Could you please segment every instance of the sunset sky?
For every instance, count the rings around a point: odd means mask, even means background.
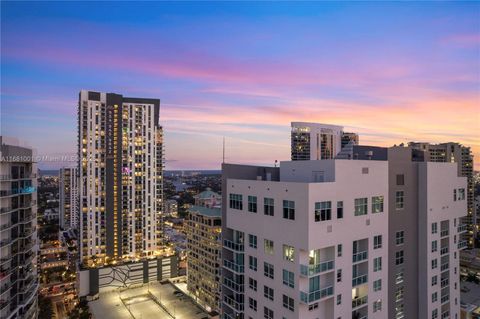
[[[1,2],[1,134],[20,138],[36,149],[39,155],[75,154],[77,133],[76,122],[78,92],[82,89],[120,93],[126,96],[159,98],[161,102],[160,120],[165,130],[167,169],[219,169],[222,156],[222,136],[226,138],[226,158],[229,163],[273,164],[274,160],[288,160],[290,149],[290,121],[307,121],[343,125],[346,130],[359,133],[361,144],[385,146],[411,141],[458,142],[472,147],[476,160],[476,169],[480,170],[480,2],[361,2],[287,3],[283,2],[247,3],[197,3],[61,2]],[[40,163],[40,167],[53,168],[56,163]]]

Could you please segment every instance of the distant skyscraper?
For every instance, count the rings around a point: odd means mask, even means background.
[[[436,144],[412,142],[408,144],[413,148],[425,151],[425,160],[433,162],[455,162],[458,166],[458,172],[460,176],[467,177],[468,182],[467,193],[467,211],[466,215],[463,219],[463,223],[467,225],[467,232],[464,233],[462,237],[467,240],[470,247],[474,246],[475,239],[477,238],[480,227],[480,219],[478,215],[480,212],[476,212],[474,201],[474,174],[473,156],[469,147],[464,146],[458,143],[446,143]]]
[[[210,311],[219,311],[220,307],[221,265],[221,210],[219,207],[193,205],[189,209],[188,218],[186,224],[188,257],[187,258],[187,288],[196,298],[198,302]],[[199,194],[196,198],[217,198],[220,204],[221,196],[209,190]]]
[[[60,227],[65,230],[71,228],[78,229],[79,210],[78,185],[78,168],[61,168],[59,174],[59,194],[60,198],[59,209],[59,219]]]
[[[31,149],[19,145],[19,143],[0,136],[0,273],[0,318],[4,319],[23,318],[28,319],[37,317],[37,294],[38,290],[37,259],[38,246],[37,241],[37,169],[32,157],[33,153]]]
[[[346,146],[350,144],[353,145],[358,145],[359,143],[359,138],[358,134],[354,133],[346,132],[342,132],[341,141],[341,147],[342,149]]]
[[[80,222],[81,242],[80,256],[85,266],[94,266],[120,260],[154,256],[161,243],[161,236],[160,232],[162,200],[163,140],[159,119],[160,100],[156,99],[129,98],[113,93],[103,93],[81,90],[79,97],[78,121],[79,129],[79,150]]]
[[[291,160],[310,160],[333,159],[341,149],[341,143],[343,127],[334,125],[316,123],[296,122],[291,122]]]

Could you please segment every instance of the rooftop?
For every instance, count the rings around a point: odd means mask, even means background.
[[[206,199],[214,197],[220,197],[220,195],[218,193],[214,192],[209,188],[206,189],[206,190],[202,192],[195,196],[195,198],[204,199]]]
[[[153,283],[136,288],[131,288],[121,291],[117,291],[100,294],[99,299],[89,302],[89,306],[94,318],[111,319],[132,319],[136,318],[149,319],[169,319],[173,318],[180,319],[205,319],[212,318],[187,296],[170,283],[166,283]]]
[[[202,206],[192,205],[189,209],[189,211],[198,213],[198,214],[211,217],[221,217],[222,213],[220,208],[210,208]]]

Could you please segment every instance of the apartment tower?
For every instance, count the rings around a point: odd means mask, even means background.
[[[188,255],[187,260],[187,288],[195,297],[196,301],[209,311],[220,312],[221,260],[221,252],[222,248],[221,239],[221,209],[218,207],[210,207],[206,206],[192,205],[189,209],[188,218],[186,222],[187,244]]]
[[[79,95],[78,119],[79,135],[78,145],[79,159],[79,173],[80,221],[81,242],[80,257],[85,266],[96,266],[155,255],[161,241],[160,231],[162,199],[163,141],[162,130],[159,124],[159,113],[160,103],[159,99],[131,98],[112,93],[104,93],[82,90]]]
[[[59,207],[60,211],[59,218],[60,227],[64,230],[71,229],[78,229],[79,216],[78,179],[78,167],[73,167],[71,168],[61,168],[59,172],[59,188],[60,202]]]
[[[0,268],[0,317],[5,319],[22,318],[28,319],[37,317],[37,294],[38,290],[37,265],[37,253],[38,249],[37,240],[37,171],[36,164],[33,160],[33,150],[22,146],[17,141],[0,136]]]
[[[291,122],[291,160],[315,160],[334,159],[339,152],[345,147],[348,146],[357,145],[359,140],[358,134],[354,133],[343,132],[343,126],[316,123],[298,122]]]

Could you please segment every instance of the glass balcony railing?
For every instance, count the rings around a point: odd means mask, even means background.
[[[354,263],[359,262],[367,259],[368,257],[368,251],[361,251],[363,252],[354,253],[352,257],[353,264]]]
[[[244,250],[244,244],[242,243],[237,243],[230,240],[224,240],[224,247],[225,247],[231,250],[243,252]]]
[[[334,260],[330,260],[330,261],[321,262],[321,263],[313,265],[300,265],[301,275],[306,276],[311,276],[320,273],[332,270],[334,269]]]
[[[442,236],[440,237],[445,237],[449,235],[449,231],[448,229],[446,230],[441,230],[440,235]]]
[[[468,226],[465,224],[461,225],[460,224],[457,228],[457,232],[460,233],[466,232],[468,230]]]
[[[229,260],[224,260],[224,267],[232,271],[239,273],[243,273],[244,271],[244,266],[239,264],[237,264]]]
[[[333,286],[330,286],[316,291],[310,292],[300,292],[300,299],[302,303],[308,304],[315,301],[331,296],[333,296]]]
[[[458,244],[458,249],[462,250],[463,249],[467,248],[468,244],[469,243],[465,240],[461,240],[463,241],[459,241]]]
[[[442,247],[440,251],[441,255],[447,254],[449,251],[448,247]]]
[[[352,309],[357,308],[363,305],[367,304],[368,300],[368,296],[364,296],[362,297],[353,299],[352,302]]]
[[[364,275],[358,276],[353,278],[352,281],[352,287],[357,287],[355,286],[361,285],[367,282],[368,280],[368,275],[366,274]]]
[[[238,302],[231,297],[227,295],[224,295],[224,303],[231,307],[235,310],[239,311],[243,311],[244,309],[244,304],[240,302]]]
[[[225,286],[236,292],[242,293],[243,291],[244,293],[244,284],[239,284],[230,278],[224,276],[223,281],[224,286]]]

